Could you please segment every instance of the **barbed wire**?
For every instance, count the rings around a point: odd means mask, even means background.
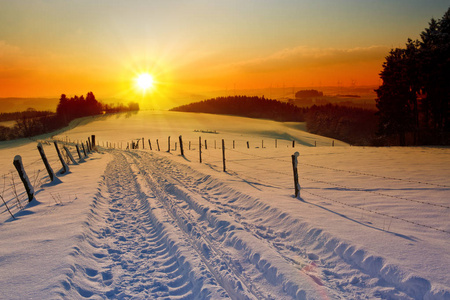
[[[356,171],[339,169],[335,168],[317,165],[306,163],[302,161],[299,161],[299,164],[305,165],[318,168],[331,170],[333,171],[344,172],[352,174],[367,176],[378,178],[380,178],[390,180],[405,181],[405,182],[422,184],[426,185],[430,185],[439,187],[450,188],[450,185],[447,185],[432,183],[422,181],[418,181],[412,180],[393,177],[381,175],[378,175],[367,173]]]
[[[443,205],[424,201],[412,199],[410,199],[403,197],[392,195],[382,193],[361,188],[354,188],[339,184],[335,183],[332,183],[320,180],[304,177],[303,176],[300,178],[314,182],[319,183],[330,185],[336,187],[343,188],[350,191],[354,191],[371,193],[382,196],[387,197],[418,203],[428,205],[439,207],[443,208],[450,209],[450,207],[448,206]]]
[[[450,231],[445,230],[431,226],[404,219],[404,218],[393,216],[380,212],[353,205],[327,197],[313,193],[307,190],[303,189],[302,188],[302,192],[305,192],[309,194],[325,200],[331,201],[349,207],[365,211],[379,215],[402,221],[419,226],[431,229],[449,234],[450,234]]]

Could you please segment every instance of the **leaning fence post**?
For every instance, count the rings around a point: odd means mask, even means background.
[[[61,162],[63,168],[61,174],[67,173],[69,171],[69,167],[68,166],[64,160],[59,149],[56,141],[54,141],[54,144],[59,158]]]
[[[68,148],[65,146],[63,146],[63,147],[67,154],[69,158],[72,162],[74,164],[78,164],[74,159]]]
[[[87,153],[85,148],[84,143],[81,143],[83,152],[84,152],[84,157],[87,157]]]
[[[297,169],[298,163],[297,158],[299,155],[298,151],[293,154],[295,155],[290,156],[292,157],[292,161],[294,178],[295,196],[297,199],[300,195],[300,185],[298,179],[298,167]]]
[[[225,143],[223,138],[222,140],[222,146],[223,162],[223,171],[226,172],[225,156]]]
[[[158,151],[160,151],[160,148],[158,139],[156,139],[157,147]]]
[[[54,180],[55,176],[55,175],[52,168],[51,167],[46,156],[41,143],[38,143],[37,147],[41,157],[43,161],[47,171],[52,182]]]
[[[34,190],[24,169],[21,156],[17,154],[14,158],[13,164],[18,172],[21,179],[25,187],[28,197],[30,203],[34,198]]]
[[[80,161],[82,159],[80,151],[78,144],[74,145],[76,146],[77,153],[79,157]]]
[[[150,139],[148,139],[149,147],[150,150],[152,150],[152,147]]]
[[[199,137],[199,160],[201,164],[202,162],[202,154],[201,147],[202,149],[201,137]]]
[[[184,152],[183,145],[182,137],[180,134],[179,138],[180,148],[181,156],[185,157],[184,156]]]
[[[88,148],[90,152],[92,150],[92,146],[91,139],[92,138],[88,137]]]

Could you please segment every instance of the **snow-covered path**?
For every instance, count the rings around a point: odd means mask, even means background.
[[[337,141],[334,148],[329,139],[309,134],[288,124],[234,117],[147,112],[128,118],[103,118],[67,131],[59,140],[81,140],[92,133],[97,134],[98,150],[76,164],[70,162],[70,172],[58,176],[57,182],[50,183],[36,149],[36,143],[30,141],[6,145],[0,152],[0,163],[8,170],[15,155],[20,154],[36,191],[36,199],[22,210],[17,206],[20,197],[26,206],[26,194],[20,185],[14,185],[14,169],[3,175],[5,199],[11,204],[15,219],[2,207],[0,226],[0,299],[243,299],[450,299],[450,238],[450,183],[450,149],[442,147],[392,148],[351,147]],[[299,151],[300,198],[293,197],[292,166],[291,154]],[[60,167],[53,143],[41,140],[54,170]],[[135,141],[149,138],[144,149],[123,150],[131,133]],[[185,144],[185,156],[181,155],[173,137],[182,134]],[[223,172],[221,138],[225,140],[227,171]],[[199,161],[199,137],[210,146],[202,148],[203,162]],[[159,140],[161,151],[147,147]],[[172,135],[170,152],[165,141]],[[76,154],[74,144],[68,143],[70,150]],[[18,187],[18,198],[13,195],[14,186]]]
[[[264,299],[369,299],[375,296],[380,298],[419,299],[430,289],[429,283],[419,277],[398,276],[398,268],[392,265],[382,272],[383,264],[381,257],[369,256],[363,248],[357,251],[354,246],[343,243],[336,239],[323,239],[322,231],[257,198],[234,189],[223,182],[177,162],[166,156],[142,151],[112,151],[114,158],[106,168],[104,182],[93,204],[89,220],[85,225],[81,246],[72,251],[73,268],[57,293],[64,297],[79,297],[134,298],[180,298],[203,299],[207,298]],[[303,248],[297,245],[302,244],[316,246]]]

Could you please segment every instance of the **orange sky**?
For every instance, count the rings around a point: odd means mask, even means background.
[[[60,94],[85,94],[90,90],[100,99],[139,100],[144,108],[167,108],[191,94],[200,94],[222,90],[238,90],[287,86],[323,86],[378,85],[380,71],[384,58],[392,47],[403,47],[408,37],[417,39],[432,17],[440,18],[447,9],[448,1],[431,1],[405,0],[393,1],[335,0],[313,1],[306,0],[260,1],[253,0],[237,1],[112,1],[100,0],[61,1],[51,0],[33,1],[3,1],[0,13],[0,97],[42,97],[59,98]],[[157,83],[153,91],[144,95],[134,87],[134,77],[141,72],[152,73]]]

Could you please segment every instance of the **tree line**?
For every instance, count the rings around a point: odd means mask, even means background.
[[[380,76],[383,81],[381,86],[376,90],[377,96],[376,101],[380,120],[379,125],[379,134],[391,139],[391,143],[397,143],[401,145],[414,144],[450,144],[450,108],[449,104],[450,96],[450,8],[440,20],[431,19],[429,26],[420,34],[420,40],[414,40],[408,39],[405,48],[392,49],[386,58]]]
[[[306,121],[309,132],[334,138],[347,142],[354,145],[372,145],[377,143],[375,134],[377,125],[377,118],[375,111],[349,107],[339,106],[330,104],[322,106],[314,106],[307,108],[300,108],[291,104],[274,100],[267,99],[263,97],[235,96],[214,98],[181,106],[171,109],[172,111],[195,112],[218,114],[241,116],[246,117],[267,119],[284,122],[302,122]]]
[[[172,111],[195,112],[199,112],[217,114],[233,115],[254,118],[260,118],[288,122],[300,122],[304,121],[304,109],[298,107],[291,104],[269,99],[263,97],[249,96],[230,96],[226,97],[219,97],[176,107],[171,109]]]
[[[68,97],[64,94],[61,95],[59,102],[56,108],[56,113],[48,112],[40,112],[30,109],[24,112],[12,113],[4,117],[10,117],[15,116],[16,124],[12,127],[0,126],[0,141],[29,137],[50,132],[65,127],[73,120],[77,118],[108,113],[135,111],[139,110],[139,103],[130,102],[128,105],[120,104],[114,105],[108,104],[104,104],[98,101],[93,93],[90,92],[85,95]]]

